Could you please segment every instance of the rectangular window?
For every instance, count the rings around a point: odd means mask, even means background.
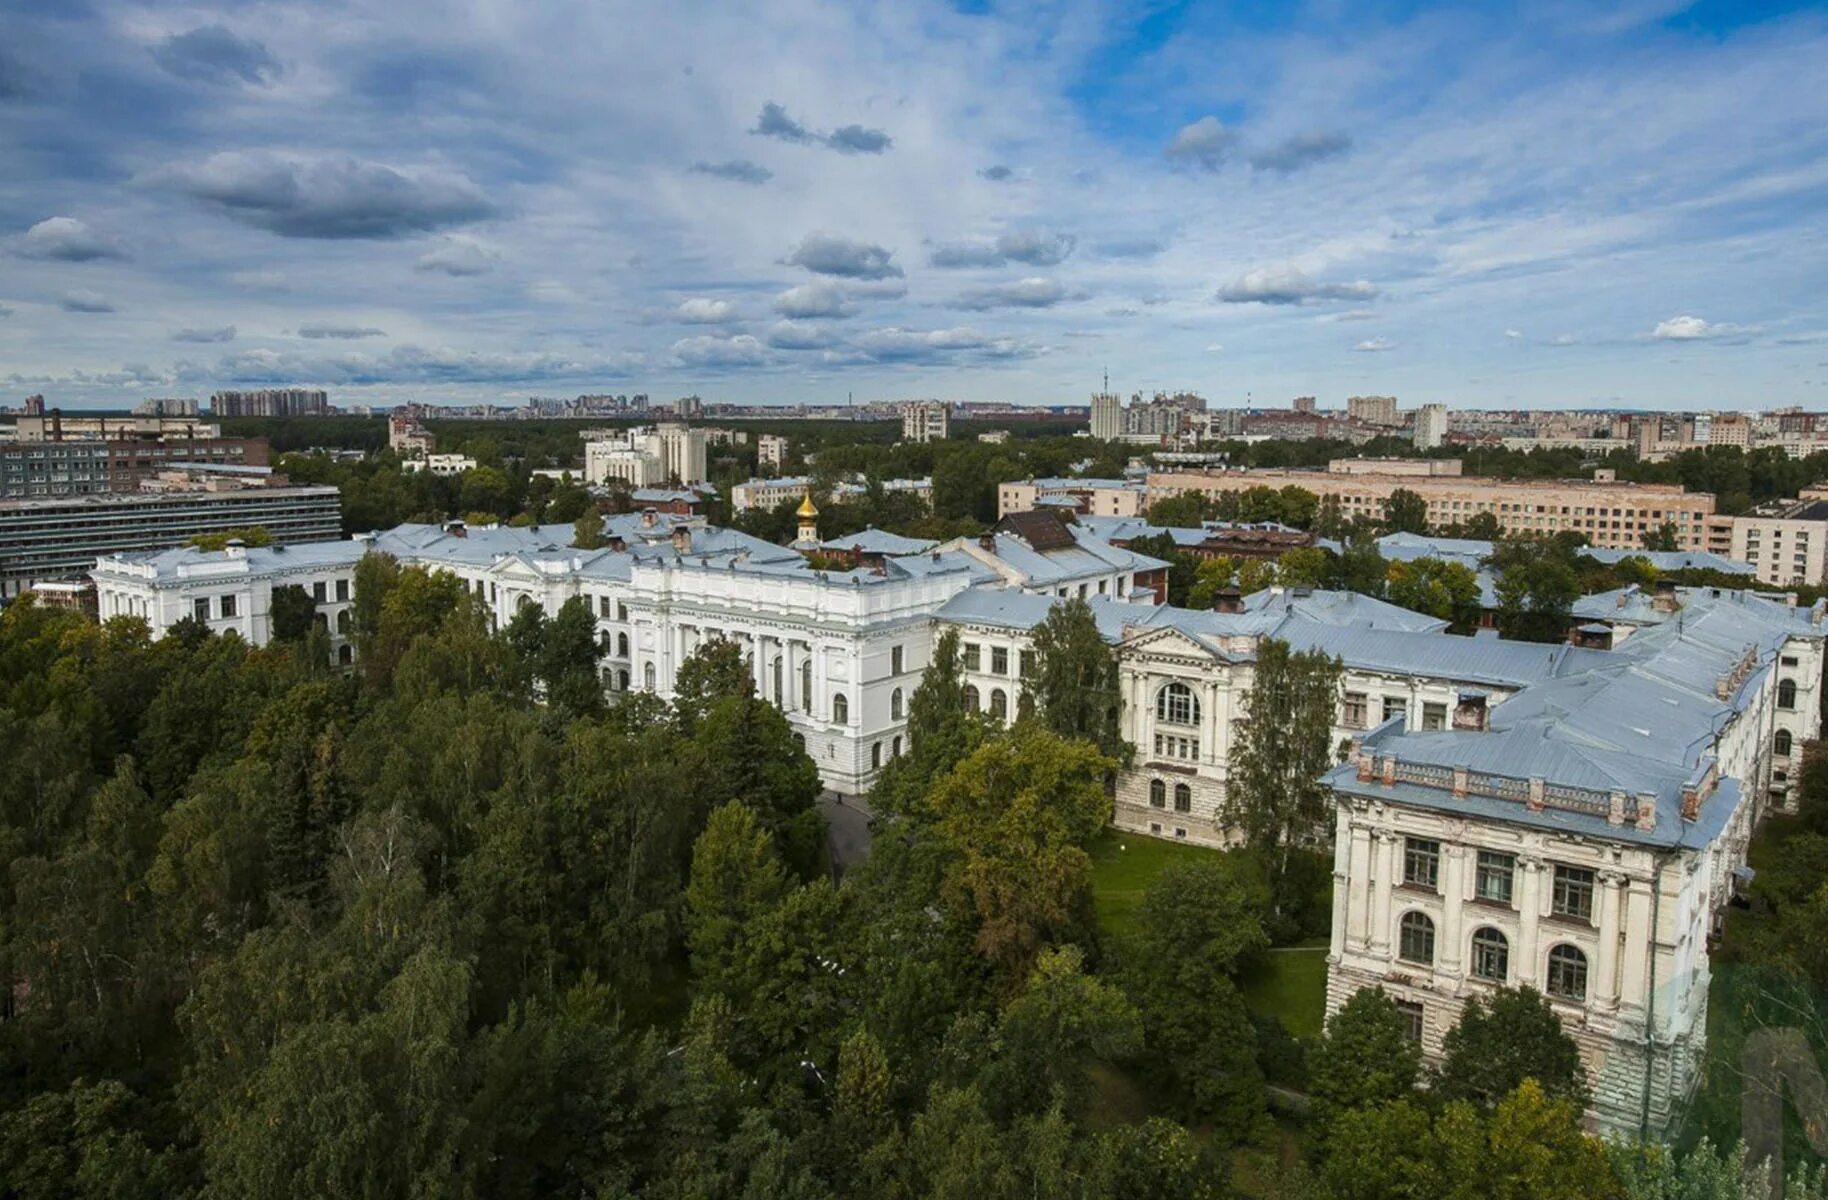
[[[991,655],[991,673],[997,675],[1007,675],[1009,671],[1008,649],[1004,647],[993,647]]]
[[[1446,706],[1442,703],[1425,702],[1423,706],[1422,723],[1422,729],[1426,731],[1437,731],[1446,729]]]
[[[236,597],[232,594],[224,594],[219,598],[220,604],[220,617],[229,618],[236,616]]]
[[[625,623],[629,620],[628,611],[625,603],[617,602],[617,621]]]
[[[1396,1009],[1403,1018],[1405,1035],[1413,1042],[1419,1043],[1422,1039],[1424,1020],[1424,1009],[1421,1003],[1412,1001],[1398,1000],[1395,1004]]]
[[[897,676],[903,673],[904,668],[903,647],[894,645],[891,649],[891,674]]]
[[[1366,728],[1367,710],[1367,697],[1365,693],[1349,692],[1344,694],[1341,723],[1347,729],[1362,729]]]
[[[981,670],[981,648],[979,644],[966,642],[963,646],[963,660],[965,669],[973,672]]]
[[[210,618],[209,602],[207,598],[196,598],[193,603],[193,615],[196,620],[206,623]]]
[[[326,584],[322,580],[316,581],[312,584],[312,597],[315,602],[321,604],[325,602],[327,598]]]
[[[1404,852],[1404,883],[1434,889],[1438,887],[1440,851],[1439,841],[1406,837]]]
[[[1406,698],[1396,697],[1387,697],[1383,699],[1382,710],[1382,719],[1386,721],[1396,717],[1406,717]]]
[[[335,581],[335,588],[336,600],[339,602],[347,602],[350,596],[350,581],[347,579],[340,578]]]
[[[1595,874],[1592,870],[1559,865],[1554,867],[1552,911],[1555,915],[1585,921],[1592,921]]]
[[[1515,856],[1505,853],[1486,851],[1479,851],[1477,856],[1475,892],[1478,899],[1508,905],[1512,902],[1515,866]]]

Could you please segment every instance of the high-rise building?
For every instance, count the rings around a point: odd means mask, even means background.
[[[1397,413],[1397,399],[1392,396],[1354,396],[1347,399],[1347,418],[1373,425],[1395,427],[1401,423]]]
[[[186,417],[195,418],[200,415],[200,403],[196,399],[184,398],[151,398],[142,401],[132,409],[133,415],[139,417]]]
[[[921,443],[946,439],[949,435],[949,406],[941,401],[917,401],[901,405],[903,430],[902,437],[904,441]]]
[[[1124,415],[1121,397],[1107,390],[1091,396],[1090,421],[1090,434],[1093,439],[1103,441],[1116,441],[1122,436]]]
[[[1417,449],[1428,450],[1437,448],[1444,444],[1447,431],[1447,418],[1445,406],[1441,404],[1424,404],[1415,411],[1413,442]]]
[[[212,395],[210,405],[212,414],[217,417],[277,417],[307,415],[325,415],[328,411],[328,400],[326,391],[300,388],[275,388],[252,391],[220,391]]]
[[[787,437],[771,434],[760,434],[757,439],[758,465],[765,467],[770,466],[778,468],[784,464],[788,453],[789,443]]]
[[[1317,398],[1313,396],[1300,396],[1294,398],[1291,403],[1291,407],[1294,412],[1306,415],[1313,415],[1317,409]]]

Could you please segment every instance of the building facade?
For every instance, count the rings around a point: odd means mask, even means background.
[[[1414,415],[1413,442],[1417,449],[1430,450],[1438,448],[1445,444],[1448,430],[1447,413],[1443,404],[1424,404],[1417,408]]]
[[[212,395],[210,405],[211,414],[217,418],[234,417],[274,417],[327,415],[329,406],[327,394],[324,390],[299,388],[275,388],[252,391],[220,391]]]
[[[1065,507],[1082,514],[1104,517],[1137,517],[1145,512],[1148,501],[1147,487],[1141,480],[1050,477],[1001,483],[998,487],[998,517],[1048,507]]]
[[[1758,580],[1777,587],[1816,586],[1828,580],[1828,499],[1808,498],[1791,501],[1780,501],[1760,506],[1751,513],[1732,517],[1730,558],[1751,565]]]
[[[758,466],[780,468],[786,461],[789,449],[789,440],[784,436],[769,434],[760,434],[757,438],[757,452]]]
[[[1114,441],[1120,439],[1124,432],[1123,423],[1124,412],[1122,398],[1107,391],[1092,395],[1090,403],[1089,426],[1090,435],[1095,441]]]
[[[900,411],[902,422],[902,441],[921,443],[946,439],[949,435],[949,406],[941,401],[918,401],[902,404]]]

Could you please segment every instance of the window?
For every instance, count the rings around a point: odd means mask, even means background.
[[[1479,850],[1476,865],[1475,894],[1478,899],[1508,905],[1512,902],[1515,865],[1515,856],[1504,853]]]
[[[1009,674],[1008,649],[1004,647],[993,647],[991,654],[991,673],[1001,676]]]
[[[1565,944],[1556,946],[1549,952],[1546,988],[1549,995],[1566,1000],[1585,1000],[1587,992],[1587,960],[1585,954],[1574,947]]]
[[[966,705],[969,711],[976,712],[981,711],[982,707],[980,693],[976,687],[968,685],[964,691]]]
[[[656,667],[652,662],[645,664],[643,674],[645,690],[652,692],[656,690]]]
[[[1175,784],[1174,793],[1174,808],[1177,812],[1186,813],[1191,811],[1191,787],[1185,783]]]
[[[1796,685],[1794,681],[1785,679],[1779,682],[1777,693],[1777,702],[1779,707],[1787,710],[1794,709],[1796,705]]]
[[[1367,712],[1367,697],[1365,693],[1349,692],[1344,695],[1341,723],[1347,729],[1362,729],[1366,728]]]
[[[612,613],[611,600],[606,596],[600,596],[598,609],[599,617],[604,620],[610,619]]]
[[[1396,717],[1406,717],[1407,707],[1407,699],[1400,697],[1385,697],[1382,704],[1382,719],[1386,721]]]
[[[901,688],[895,688],[891,695],[891,720],[901,720],[903,716],[903,693]]]
[[[1410,1041],[1418,1043],[1422,1040],[1424,1021],[1424,1009],[1421,1003],[1413,1001],[1397,1000],[1393,1004],[1404,1020],[1404,1034]]]
[[[626,633],[618,633],[616,640],[616,653],[618,657],[627,658],[629,653],[629,647],[628,638]]]
[[[1438,841],[1406,837],[1404,847],[1404,883],[1427,888],[1432,890],[1437,888],[1439,876],[1440,846]]]
[[[1472,939],[1471,972],[1476,977],[1504,984],[1508,977],[1508,941],[1502,933],[1490,927],[1484,927],[1474,933]]]
[[[902,738],[898,736],[892,739],[891,748],[891,757],[899,758],[902,752]]]
[[[1198,701],[1189,687],[1183,683],[1173,682],[1164,686],[1158,694],[1156,706],[1156,716],[1159,721],[1179,725],[1195,725],[1200,719],[1200,709]]]
[[[1789,757],[1792,752],[1793,741],[1792,734],[1787,730],[1779,729],[1774,735],[1774,753],[1780,757]]]
[[[963,654],[964,666],[966,670],[975,671],[981,670],[981,645],[974,643],[965,643],[963,647]]]
[[[1439,703],[1425,702],[1423,706],[1422,717],[1422,729],[1426,731],[1438,731],[1446,728],[1446,704]]]
[[[326,602],[327,598],[327,586],[324,581],[320,580],[312,583],[312,595],[314,602],[321,604]]]
[[[1586,921],[1592,918],[1595,876],[1594,871],[1557,864],[1554,869],[1552,910],[1555,915]]]
[[[1424,914],[1412,911],[1401,917],[1399,939],[1399,957],[1406,961],[1425,965],[1434,963],[1435,929],[1433,921]]]
[[[232,594],[225,594],[220,597],[220,617],[229,618],[236,616],[236,597]]]
[[[347,644],[343,644],[338,651],[338,657],[339,665],[347,666],[353,664],[353,647]]]
[[[1017,664],[1018,676],[1023,679],[1032,678],[1035,659],[1033,652],[1026,650],[1019,650],[1017,656]]]
[[[1781,665],[1787,667],[1794,667],[1800,664],[1797,657],[1793,656],[1783,656],[1780,660]]]
[[[1160,809],[1165,807],[1166,799],[1166,785],[1161,779],[1153,779],[1150,783],[1149,791],[1150,795],[1150,805],[1155,808]]]
[[[205,598],[199,598],[193,601],[193,616],[197,621],[207,622],[210,618],[209,600]]]
[[[808,712],[812,712],[813,690],[812,663],[810,657],[803,660],[800,666],[800,710]]]
[[[340,578],[335,581],[335,594],[337,602],[345,602],[349,600],[350,594],[350,581],[344,578]]]
[[[346,637],[351,633],[352,619],[351,609],[344,609],[338,612],[336,622],[336,631],[339,636]]]
[[[1199,754],[1199,740],[1196,738],[1157,733],[1154,737],[1154,751],[1157,758],[1170,758],[1188,761],[1198,760]]]
[[[778,708],[785,708],[784,690],[785,686],[783,657],[777,655],[772,661],[770,672],[770,679],[773,703]]]
[[[898,676],[904,672],[904,648],[898,645],[891,648],[891,674]]]
[[[630,680],[630,676],[627,669],[618,669],[616,672],[616,687],[618,691],[626,692],[629,688]]]
[[[1007,721],[1008,711],[1008,703],[1007,696],[1003,689],[992,689],[990,697],[990,713],[1000,722]]]
[[[832,720],[839,724],[848,724],[848,699],[842,692],[833,694],[832,701]]]
[[[617,621],[626,623],[628,620],[628,613],[625,603],[617,602]]]
[[[871,744],[871,770],[880,768],[882,757],[882,743],[878,741]]]

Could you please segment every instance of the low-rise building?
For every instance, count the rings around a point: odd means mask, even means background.
[[[454,477],[477,468],[478,464],[474,458],[462,454],[449,453],[445,454],[428,454],[421,458],[407,459],[401,463],[402,469],[410,474],[422,470],[439,477]]]
[[[1790,501],[1778,501],[1762,505],[1747,514],[1731,517],[1731,558],[1749,565],[1759,580],[1778,587],[1815,586],[1828,581],[1828,499],[1806,498]]]
[[[1139,479],[1043,477],[1036,479],[1004,482],[998,486],[998,517],[1049,507],[1066,507],[1081,514],[1108,517],[1137,517],[1146,510],[1148,499],[1147,486]]]
[[[758,466],[780,468],[785,464],[789,451],[789,439],[784,436],[769,434],[760,434],[757,438],[757,452]]]

